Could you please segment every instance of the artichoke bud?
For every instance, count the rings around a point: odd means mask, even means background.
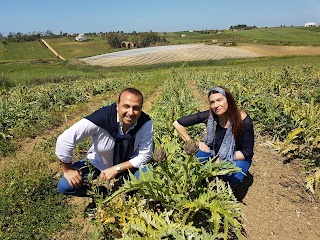
[[[197,153],[198,149],[198,147],[195,141],[191,140],[188,140],[190,141],[187,141],[184,148],[185,152],[189,155],[193,155]]]
[[[155,152],[154,150],[153,158],[156,162],[160,163],[166,160],[167,156],[166,157],[166,153],[162,147],[157,147],[159,148],[156,148]]]

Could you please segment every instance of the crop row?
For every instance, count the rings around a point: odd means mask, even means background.
[[[59,162],[54,153],[57,135],[56,130],[52,133],[42,137],[43,141],[22,154],[15,155],[2,162],[0,174],[0,190],[3,194],[0,197],[0,239],[55,239],[54,234],[59,238],[66,239],[63,235],[64,229],[79,231],[79,224],[74,224],[70,221],[78,212],[68,204],[64,196],[56,192],[56,186],[59,176]],[[95,105],[98,109],[102,104],[107,104],[116,100],[118,91],[124,87],[135,86],[139,85],[146,98],[152,94],[155,87],[162,83],[161,78],[151,78],[146,74],[128,74],[124,73],[111,76],[107,74],[93,81],[89,79],[82,79],[82,81],[73,82],[69,79],[68,83],[52,84],[47,84],[37,87],[20,87],[26,89],[35,94],[25,94],[16,104],[13,100],[20,88],[13,88],[10,93],[3,92],[11,101],[11,105],[15,106],[23,100],[27,104],[38,99],[32,107],[39,105],[39,99],[46,100],[47,112],[39,112],[54,117],[58,120],[52,123],[50,129],[55,127],[65,118],[70,120],[70,117],[78,118],[86,114],[89,108],[92,112]],[[74,160],[82,159],[90,144],[89,139],[76,146]],[[17,122],[13,121],[13,129],[17,128],[18,121],[29,121],[30,128],[36,124],[25,117],[27,119],[15,118]],[[73,95],[78,99],[66,102],[60,99],[72,99]],[[57,99],[55,103],[51,103],[50,98]],[[44,123],[39,119],[41,126],[51,123]],[[86,101],[90,102],[90,107],[82,107],[89,104]],[[36,112],[31,106],[29,111]],[[17,132],[14,137],[22,136]],[[25,134],[31,134],[25,128]],[[73,121],[69,121],[65,123],[69,125]]]
[[[192,155],[186,154],[181,141],[172,126],[172,122],[177,118],[198,110],[197,103],[193,101],[193,96],[185,84],[185,79],[178,74],[172,74],[165,81],[161,97],[153,107],[151,116],[154,120],[155,142],[155,151],[152,163],[147,173],[141,175],[138,180],[133,177],[109,197],[99,203],[99,211],[98,220],[104,224],[105,238],[130,239],[216,239],[227,238],[235,234],[240,238],[242,226],[240,220],[242,216],[240,205],[236,200],[230,188],[215,176],[227,174],[238,170],[229,163],[214,163],[214,159],[202,164]],[[202,127],[195,127],[190,130],[192,138],[199,138],[199,134],[203,131]],[[124,200],[122,194],[134,191],[134,194]]]
[[[60,123],[62,118],[61,115],[71,106],[82,102],[86,102],[95,95],[101,94],[118,88],[128,83],[127,79],[120,81],[113,79],[96,79],[88,81],[80,80],[64,83],[51,83],[34,86],[20,85],[8,91],[4,91],[0,92],[0,136],[1,140],[0,149],[0,155],[5,155],[14,148],[11,140],[27,137],[34,136],[51,127]]]

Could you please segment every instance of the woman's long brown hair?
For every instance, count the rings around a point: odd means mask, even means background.
[[[232,123],[232,131],[235,139],[238,139],[240,136],[242,128],[242,122],[243,122],[241,118],[240,110],[237,105],[232,94],[231,93],[227,88],[220,86],[218,87],[222,88],[225,91],[227,100],[228,102],[228,113]],[[208,93],[208,97],[209,96],[214,93],[220,93],[214,90],[212,90]]]

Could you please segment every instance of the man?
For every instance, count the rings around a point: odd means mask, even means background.
[[[142,111],[143,101],[143,96],[139,90],[132,88],[126,88],[120,94],[117,103],[102,108],[77,122],[58,137],[56,145],[56,154],[61,161],[63,175],[58,184],[58,191],[63,194],[68,195],[81,196],[87,196],[88,187],[84,183],[88,176],[89,168],[94,170],[93,178],[99,178],[104,181],[109,181],[130,170],[138,177],[139,173],[136,168],[144,168],[145,164],[149,161],[152,155],[153,145],[153,125],[149,116]],[[77,143],[88,137],[92,137],[92,145],[84,159],[73,163],[73,151]],[[90,167],[86,165],[88,159],[92,165]]]

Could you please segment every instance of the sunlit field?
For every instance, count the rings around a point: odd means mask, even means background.
[[[184,150],[184,145],[172,127],[172,122],[180,117],[198,111],[202,102],[195,96],[204,95],[210,86],[223,85],[232,91],[240,107],[250,114],[255,124],[256,135],[262,137],[286,159],[300,162],[306,175],[306,190],[314,194],[319,193],[320,145],[320,82],[319,78],[320,60],[318,56],[280,57],[265,57],[249,59],[231,59],[160,64],[155,65],[107,68],[82,64],[77,58],[113,51],[101,38],[97,37],[82,44],[68,38],[46,40],[68,61],[60,61],[38,42],[24,43],[9,43],[0,49],[0,156],[0,216],[0,239],[68,239],[70,235],[78,233],[81,239],[106,239],[121,238],[123,233],[128,239],[154,239],[175,237],[179,239],[225,239],[242,237],[244,228],[242,219],[246,216],[241,206],[228,186],[218,179],[209,183],[205,179],[237,171],[231,164],[208,161],[203,167]],[[160,149],[167,154],[163,162],[151,161],[152,175],[146,174],[141,179],[128,182],[116,191],[110,191],[107,198],[98,202],[100,213],[95,220],[84,219],[80,208],[70,203],[70,199],[57,194],[56,185],[60,175],[59,162],[54,153],[56,139],[61,132],[77,120],[102,106],[116,101],[118,92],[125,87],[138,87],[145,97],[145,108],[154,121],[155,139],[155,149]],[[284,36],[294,45],[305,44],[317,45],[320,40],[311,37],[318,32],[295,29],[288,33],[283,28],[272,35],[272,29],[224,33],[232,35],[231,39],[242,39],[261,42],[281,42]],[[175,44],[191,42],[211,41],[218,33],[203,35],[195,34],[180,41],[177,33],[167,33],[168,38]],[[82,159],[90,142],[84,142],[78,146],[75,152],[75,159]],[[194,127],[189,131],[194,139],[199,139],[203,132],[203,127]],[[125,193],[134,189],[137,193],[123,201]],[[96,194],[94,184],[91,193]],[[308,36],[299,35],[308,31]]]

